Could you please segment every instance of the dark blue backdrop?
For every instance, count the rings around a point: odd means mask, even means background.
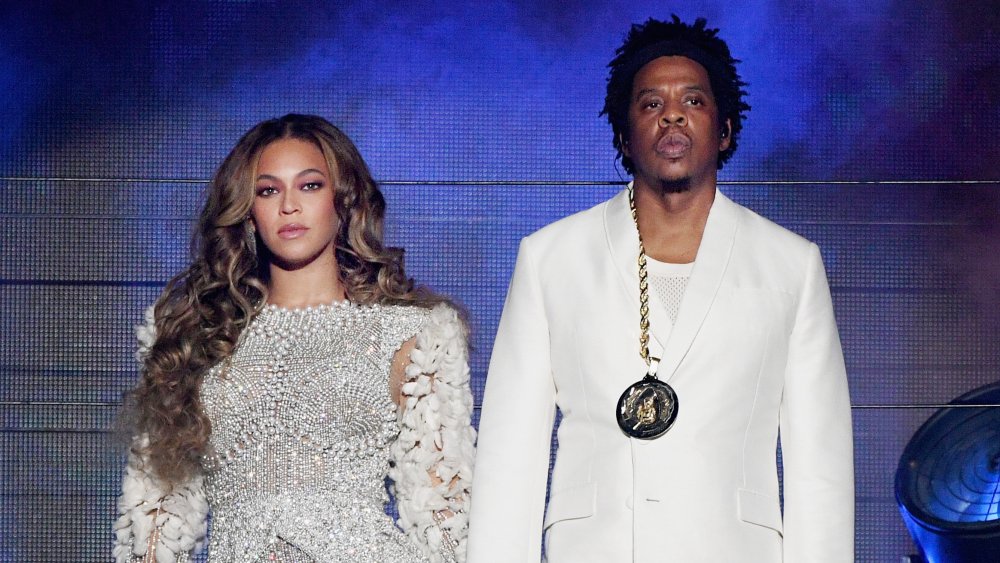
[[[937,404],[997,378],[1000,171],[1000,103],[1000,25],[993,2],[717,2],[493,2],[489,3],[244,1],[37,2],[0,5],[0,390],[0,561],[106,560],[121,460],[107,433],[121,392],[135,381],[131,328],[160,285],[186,262],[187,238],[205,180],[242,132],[259,120],[292,111],[322,114],[341,126],[359,145],[390,200],[390,241],[406,247],[411,274],[468,305],[474,328],[473,377],[478,399],[518,239],[537,227],[611,196],[623,176],[614,163],[610,129],[599,116],[608,62],[630,23],[676,12],[688,21],[701,14],[728,39],[749,85],[751,110],[738,152],[721,176],[731,197],[820,243],[828,267],[851,378],[857,444],[859,561],[887,562],[913,550],[892,499],[892,474],[904,443]]]

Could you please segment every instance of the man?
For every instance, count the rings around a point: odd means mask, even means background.
[[[729,48],[701,18],[690,26],[677,19],[635,25],[611,63],[605,107],[624,168],[634,176],[629,187],[609,201],[545,227],[522,241],[491,361],[481,419],[469,545],[470,563],[539,561],[543,536],[548,562],[729,562],[792,563],[853,561],[853,477],[850,409],[844,364],[823,264],[817,246],[730,201],[716,189],[716,172],[734,152],[747,105]],[[545,500],[551,429],[557,406],[562,415],[548,509]],[[780,504],[775,454],[780,427],[784,476],[784,516]]]

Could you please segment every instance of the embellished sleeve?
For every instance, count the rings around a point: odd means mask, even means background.
[[[399,517],[398,523],[407,535],[433,563],[465,561],[468,516],[466,510],[471,490],[475,435],[471,422],[473,403],[469,380],[468,351],[465,330],[455,311],[446,305],[439,305],[430,311],[426,324],[417,337],[402,387],[402,402],[399,415],[400,433],[391,450],[392,465],[390,471]]]
[[[207,520],[208,506],[204,491],[202,478],[199,474],[185,483],[169,486],[158,479],[148,470],[145,460],[138,454],[148,443],[145,436],[137,437],[135,446],[129,454],[121,491],[117,506],[119,516],[114,525],[115,541],[112,554],[117,563],[130,562],[183,563],[203,547],[207,533]],[[145,311],[144,324],[135,327],[138,343],[136,358],[141,361],[152,345],[155,338],[153,306]]]
[[[203,487],[202,477],[198,475],[187,482],[169,487],[146,470],[143,460],[135,452],[130,452],[123,482],[122,493],[118,500],[118,518],[114,525],[115,541],[113,555],[117,563],[154,561],[147,552],[152,545],[156,563],[188,562],[190,556],[202,548],[206,539],[208,506]]]

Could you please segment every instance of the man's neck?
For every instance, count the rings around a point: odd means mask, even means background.
[[[639,228],[647,256],[662,262],[675,263],[689,263],[695,260],[710,210],[715,198],[715,185],[706,185],[683,191],[664,191],[636,182],[634,186]]]

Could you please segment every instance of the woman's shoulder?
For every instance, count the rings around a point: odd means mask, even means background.
[[[458,307],[446,301],[432,303],[398,303],[374,305],[379,311],[380,316],[390,321],[400,321],[408,319],[415,319],[427,322],[437,322],[458,321],[461,317]]]
[[[383,351],[393,353],[397,350],[407,341],[418,335],[428,324],[431,312],[429,308],[408,304],[379,304],[370,306],[378,320],[378,325],[383,341]]]
[[[420,304],[395,304],[379,306],[382,312],[383,325],[387,331],[396,331],[401,342],[417,336],[418,340],[425,339],[433,339],[452,338],[464,335],[465,330],[460,311],[453,305],[446,302],[441,302],[428,305]]]
[[[370,306],[376,310],[378,316],[386,323],[402,323],[409,324],[414,322],[421,323],[425,321],[430,314],[431,308],[414,304],[403,304],[391,303],[389,304],[379,304]]]

